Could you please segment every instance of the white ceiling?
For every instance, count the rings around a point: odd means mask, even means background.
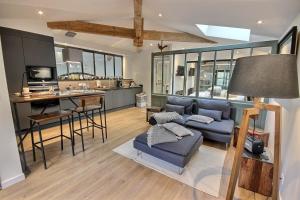
[[[194,24],[205,24],[237,27],[251,29],[252,36],[252,40],[259,40],[267,38],[279,38],[288,27],[291,22],[300,12],[300,0],[143,0],[143,15],[145,19],[145,29],[188,32],[193,34],[202,35]],[[133,0],[30,0],[0,0],[0,20],[8,20],[16,22],[23,20],[30,22],[35,22],[37,27],[42,25],[44,30],[51,32],[56,37],[62,38],[65,32],[48,30],[45,24],[46,21],[66,20],[85,20],[93,22],[126,27],[133,27]],[[83,41],[90,42],[118,49],[124,49],[133,50],[132,40],[126,39],[80,33],[75,38]],[[38,10],[44,10],[44,16],[36,15]],[[227,41],[214,38],[209,38],[225,44]],[[255,23],[259,20],[263,20],[265,24],[259,25]],[[144,46],[149,46],[152,41],[146,41]],[[158,13],[162,13],[164,17],[158,17]],[[26,29],[26,23],[21,25]],[[178,46],[178,44],[174,42],[174,46]]]

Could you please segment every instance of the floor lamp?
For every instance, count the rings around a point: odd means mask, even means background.
[[[244,109],[240,128],[238,142],[236,150],[227,193],[226,200],[231,200],[233,199],[241,162],[241,157],[244,150],[244,146],[249,126],[249,119],[257,117],[262,110],[275,111],[274,155],[273,183],[272,198],[274,200],[278,200],[280,169],[281,123],[281,106],[269,104],[261,102],[261,98],[277,98],[282,99],[299,98],[299,93],[297,71],[297,60],[295,55],[265,55],[259,56],[245,57],[237,59],[236,63],[229,86],[228,91],[229,94],[233,94],[254,97],[254,106],[251,108]]]

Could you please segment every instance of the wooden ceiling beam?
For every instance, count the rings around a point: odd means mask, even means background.
[[[55,29],[78,32],[96,34],[97,34],[120,37],[134,39],[135,37],[135,33],[133,29],[121,27],[105,25],[101,24],[90,23],[82,21],[58,21],[56,22],[47,22],[47,24],[48,28]]]
[[[142,0],[134,0],[134,27],[135,35],[134,42],[134,46],[140,47],[143,46],[143,34],[144,22],[144,18],[142,16]]]
[[[188,42],[207,43],[211,43],[213,44],[217,42],[199,36],[188,33],[172,32],[168,32],[149,30],[145,30],[144,32],[143,39],[146,40],[158,40],[169,41],[184,42]]]

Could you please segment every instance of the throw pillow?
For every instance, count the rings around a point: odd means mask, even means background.
[[[192,136],[194,135],[193,132],[186,128],[178,124],[171,122],[169,123],[163,124],[162,126],[166,129],[170,131],[176,135],[180,137],[182,137],[188,135],[192,135]]]
[[[181,115],[183,115],[185,110],[185,107],[180,105],[178,105],[166,104],[166,112],[176,112]]]
[[[199,116],[200,115],[203,115],[209,117],[210,117],[217,121],[221,121],[222,115],[222,111],[217,110],[213,110],[203,109],[200,108],[198,111]]]
[[[213,118],[202,115],[191,115],[193,116],[189,116],[187,119],[187,120],[192,121],[194,121],[202,123],[209,124],[213,122],[214,120]]]

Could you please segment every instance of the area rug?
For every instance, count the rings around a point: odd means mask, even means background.
[[[112,150],[121,155],[156,171],[160,173],[176,180],[192,187],[215,197],[218,197],[220,188],[223,167],[226,154],[226,151],[211,147],[203,145],[200,146],[199,151],[197,151],[185,168],[181,175],[177,174],[178,168],[175,166],[152,156],[144,153],[137,157],[137,152],[133,145],[133,138],[125,143]]]

